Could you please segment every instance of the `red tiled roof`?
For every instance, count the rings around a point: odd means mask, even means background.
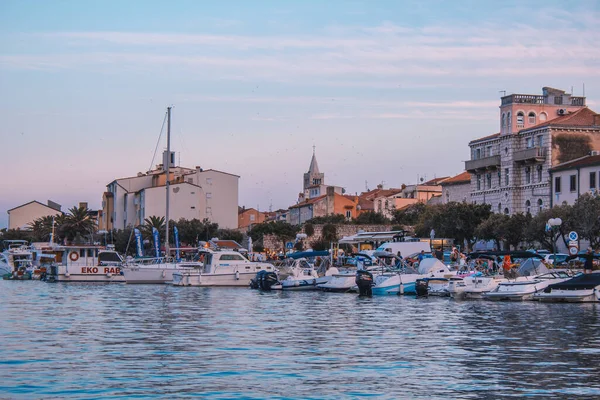
[[[522,132],[546,126],[599,126],[600,124],[600,114],[596,113],[590,109],[586,107],[563,116],[560,116],[551,120],[547,121],[541,123],[525,129],[522,129],[518,132]]]
[[[374,198],[383,197],[387,197],[392,196],[401,192],[403,190],[399,189],[381,189],[374,197]]]
[[[364,198],[359,197],[358,204],[359,205],[362,211],[371,211],[375,209],[374,204],[375,203],[371,200],[368,200]]]
[[[289,207],[290,209],[293,208],[299,208],[308,205],[313,204],[318,201],[326,197],[326,195],[322,195],[311,199],[308,199],[302,202],[295,205]]]
[[[446,176],[446,177],[435,178],[428,181],[420,185],[436,185],[440,184],[446,180],[450,178],[451,177]]]
[[[473,140],[468,143],[470,144],[481,141],[492,139],[496,138],[500,136],[500,133],[496,133],[491,135],[486,136],[476,139]]]
[[[446,185],[463,184],[471,181],[471,174],[466,171],[461,173],[442,182],[442,185]]]
[[[600,155],[595,155],[591,156],[586,156],[560,164],[551,169],[552,172],[571,169],[574,168],[591,166],[600,165]]]

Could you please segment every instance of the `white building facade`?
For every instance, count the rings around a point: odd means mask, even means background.
[[[469,143],[471,150],[471,160],[465,162],[465,168],[471,175],[469,202],[480,204],[490,204],[492,211],[509,215],[517,213],[530,213],[534,215],[541,210],[551,206],[551,186],[549,170],[560,162],[579,157],[600,146],[600,121],[597,114],[585,107],[585,97],[574,97],[560,90],[544,87],[542,96],[514,94],[502,97],[500,109],[500,133],[474,140]],[[574,149],[568,144],[576,141],[581,145]]]
[[[32,201],[22,205],[11,209],[7,211],[8,215],[8,229],[17,229],[26,230],[30,229],[30,224],[34,222],[37,219],[47,216],[55,216],[63,214],[61,211],[61,206],[49,200],[47,205],[37,201]]]
[[[169,198],[169,216],[171,220],[186,219],[207,219],[212,222],[218,223],[221,228],[237,229],[238,218],[239,176],[211,169],[207,170],[198,167],[194,169],[175,166],[169,168],[170,193]],[[139,226],[147,218],[153,216],[162,217],[166,216],[166,171],[162,164],[155,169],[144,174],[139,172],[137,176],[114,180],[108,185],[103,197],[103,226],[107,229],[123,229],[128,226]]]
[[[552,195],[552,205],[573,205],[578,198],[585,193],[589,193],[593,195],[598,195],[600,186],[600,156],[597,151],[592,154],[566,163],[560,164],[551,169]]]

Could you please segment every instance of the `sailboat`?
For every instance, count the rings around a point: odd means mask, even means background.
[[[170,223],[169,212],[170,188],[169,170],[171,153],[170,148],[171,114],[171,107],[167,107],[167,151],[168,158],[165,164],[166,186],[166,211],[165,215],[166,223],[165,253],[167,257],[163,258],[158,254],[160,250],[158,233],[155,229],[154,238],[157,251],[157,257],[149,259],[139,259],[124,265],[121,270],[127,284],[161,284],[173,282],[173,273],[201,268],[203,263],[194,261],[188,262],[181,262],[178,260],[171,260],[169,257],[170,252],[169,243],[169,227]],[[136,236],[138,247],[138,255],[141,255],[141,239],[137,231]]]

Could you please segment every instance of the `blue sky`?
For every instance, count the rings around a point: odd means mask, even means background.
[[[433,177],[460,173],[468,156],[468,140],[498,131],[499,91],[539,94],[543,86],[559,87],[581,96],[584,82],[590,108],[600,110],[600,1],[511,1],[499,2],[463,1],[220,1],[4,1],[0,2],[0,146],[3,156],[3,182],[0,200],[0,227],[7,226],[6,210],[29,201],[53,199],[68,209],[81,200],[99,208],[105,185],[116,178],[133,175],[149,168],[166,106],[173,105],[173,147],[184,166],[200,165],[241,175],[239,205],[274,209],[293,205],[309,164],[313,143],[327,183],[344,186],[353,194],[382,182],[391,187],[416,181],[418,176]]]

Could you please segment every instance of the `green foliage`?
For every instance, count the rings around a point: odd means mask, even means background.
[[[300,228],[283,221],[276,221],[270,223],[272,231],[271,233],[283,244],[282,248],[285,249],[285,243],[295,238]]]
[[[573,225],[581,237],[589,241],[592,248],[597,248],[600,244],[600,196],[587,193],[579,197],[571,209],[571,217]]]
[[[400,210],[396,210],[393,212],[392,223],[402,225],[414,225],[418,222],[420,217],[424,214],[427,207],[425,204],[419,202],[411,205]]]
[[[29,224],[31,228],[32,237],[32,241],[40,242],[49,241],[51,235],[53,223],[53,216],[45,216],[35,220]],[[55,222],[55,233],[57,231]]]
[[[207,241],[217,236],[217,233],[219,229],[217,223],[211,223],[207,218],[202,221],[198,219],[187,220],[183,218],[173,224],[178,228],[180,242],[182,246],[197,246],[199,241]],[[170,235],[174,235],[172,231]]]
[[[480,223],[475,230],[475,234],[478,239],[491,240],[495,241],[496,245],[496,248],[500,249],[500,243],[506,239],[508,226],[510,218],[509,216],[502,214],[491,214],[488,218]]]
[[[311,248],[315,251],[319,251],[328,250],[330,247],[330,242],[323,240],[316,240],[311,242]]]
[[[60,236],[68,241],[72,241],[77,237],[90,237],[95,231],[95,224],[89,214],[87,207],[73,207],[68,210],[68,214],[62,218],[58,217],[59,232]]]
[[[506,221],[504,238],[507,244],[517,250],[519,244],[526,240],[526,228],[530,223],[532,218],[531,214],[526,214],[518,213],[513,215]]]
[[[299,241],[294,244],[294,249],[297,251],[302,251],[304,250],[304,246],[303,241]]]
[[[568,134],[562,134],[556,135],[553,139],[553,148],[558,148],[558,162],[563,163],[581,157],[588,155],[591,150],[591,140],[589,136],[570,133]]]
[[[331,224],[325,224],[322,229],[322,240],[328,243],[335,242],[338,240],[337,228],[336,225],[329,223]]]
[[[6,229],[8,230],[3,230],[2,234],[0,237],[1,240],[31,240],[31,231],[28,231],[16,229]]]
[[[216,237],[217,237],[222,240],[232,240],[238,242],[236,243],[241,243],[243,240],[243,234],[240,232],[236,230],[228,229],[219,229],[216,233]]]
[[[391,221],[382,214],[372,211],[369,211],[362,213],[355,219],[352,222],[359,225],[380,225],[389,224]]]
[[[308,237],[312,237],[314,234],[315,233],[314,226],[312,223],[308,223],[308,222],[304,224],[304,231],[307,236]]]
[[[265,251],[264,246],[261,244],[253,244],[253,251],[261,253]]]

